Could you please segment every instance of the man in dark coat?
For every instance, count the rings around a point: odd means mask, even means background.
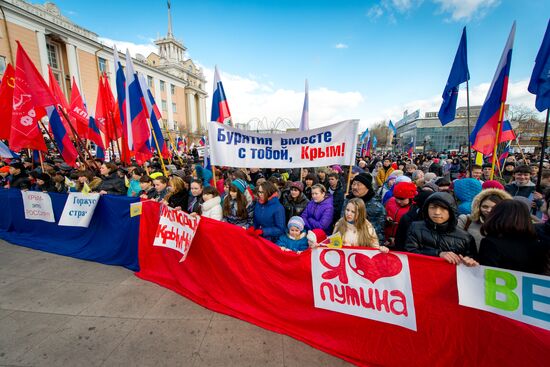
[[[10,188],[16,188],[22,190],[28,190],[30,187],[30,181],[27,173],[23,163],[15,162],[10,164],[9,172],[11,176],[10,183]]]
[[[456,203],[450,194],[441,192],[431,194],[426,200],[422,209],[424,220],[412,223],[408,233],[405,248],[409,252],[444,258],[448,263],[457,264],[463,263],[469,266],[478,264],[473,258],[477,255],[477,249],[474,238],[467,232],[457,227]]]
[[[328,184],[329,182],[328,192],[332,195],[333,199],[334,212],[333,219],[333,226],[340,218],[340,214],[342,211],[342,207],[344,202],[345,196],[342,183],[339,179],[339,175],[336,173],[329,173],[328,176]]]

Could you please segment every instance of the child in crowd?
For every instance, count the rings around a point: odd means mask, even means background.
[[[221,221],[223,217],[223,212],[221,204],[221,199],[219,193],[217,189],[211,186],[203,188],[202,195],[203,202],[201,205],[201,216]]]
[[[253,204],[248,204],[245,194],[247,186],[245,181],[241,179],[237,179],[232,181],[227,180],[228,190],[225,198],[223,201],[223,221],[242,227],[246,229],[252,225],[253,217]]]
[[[376,248],[382,252],[386,253],[390,250],[385,246],[380,246],[374,227],[366,218],[366,208],[363,200],[357,198],[353,198],[346,205],[343,218],[342,218],[336,223],[334,233],[339,233],[341,234],[344,246],[360,246]]]
[[[287,234],[280,237],[277,242],[277,245],[281,247],[284,251],[290,251],[288,250],[300,252],[306,250],[308,247],[308,241],[306,237],[306,233],[304,231],[304,222],[302,218],[298,216],[294,216],[290,218],[287,226],[288,230]]]

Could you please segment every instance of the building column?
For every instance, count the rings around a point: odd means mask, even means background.
[[[202,95],[199,95],[198,105],[199,117],[198,125],[206,130],[207,130],[206,111],[206,96]]]
[[[174,119],[172,101],[172,95],[171,90],[172,88],[170,83],[166,81],[165,86],[166,84],[167,105],[167,117],[168,115],[167,123],[167,127],[170,131],[174,129]]]
[[[42,72],[42,76],[47,80],[48,76],[48,65],[49,63],[46,43],[46,39],[45,32],[41,30],[37,30],[36,33],[38,47],[40,59],[40,64]]]
[[[186,90],[187,104],[187,117],[188,129],[193,133],[197,132],[196,117],[195,94],[196,93],[190,90]]]
[[[71,86],[73,77],[74,78],[78,87],[81,91],[83,89],[81,83],[79,69],[78,67],[77,50],[76,46],[67,41],[66,45],[66,49],[69,69],[69,74],[71,78]]]

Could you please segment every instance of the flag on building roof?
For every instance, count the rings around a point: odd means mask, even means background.
[[[442,95],[443,101],[438,114],[440,120],[443,126],[447,124],[455,119],[457,101],[458,97],[459,84],[467,81],[470,77],[468,68],[467,57],[466,26],[463,30],[461,39],[455,57],[448,80],[445,87]]]
[[[213,86],[212,104],[211,113],[211,121],[215,121],[219,122],[223,124],[232,125],[231,119],[231,115],[228,104],[227,100],[217,67],[216,65],[215,70]]]
[[[54,105],[48,108],[48,112],[49,122],[53,137],[60,152],[63,158],[67,164],[74,167],[78,156],[78,153],[69,136],[61,120],[61,118],[57,109]]]
[[[309,92],[308,81],[306,78],[305,85],[305,92],[303,108],[300,124],[299,130],[301,131],[305,131],[309,130]]]
[[[38,124],[38,121],[46,115],[45,107],[49,106],[56,105],[56,100],[52,95],[46,83],[19,42],[17,41],[18,46],[17,50],[16,65],[14,74],[15,80],[15,85],[13,95],[13,107],[11,131],[9,141],[9,145],[12,150],[17,151],[27,148],[48,151],[45,142]]]
[[[2,80],[0,84],[0,139],[8,140],[10,136],[12,115],[13,95],[15,83],[15,70],[11,64],[7,64],[6,68],[3,75]]]
[[[69,108],[69,116],[75,120],[76,124],[74,127],[80,137],[84,139],[88,137],[88,125],[89,119],[88,112],[86,107],[82,96],[77,85],[74,76],[72,80],[71,96],[71,100]]]
[[[482,107],[476,124],[470,136],[473,149],[486,155],[492,153],[494,149],[499,121],[502,122],[504,113],[504,105],[507,95],[508,80],[510,72],[513,45],[516,26],[514,22],[495,74],[484,103]]]
[[[538,111],[542,112],[543,111],[550,108],[550,19],[540,48],[538,52],[528,88],[528,91],[536,95],[536,100],[535,105]]]

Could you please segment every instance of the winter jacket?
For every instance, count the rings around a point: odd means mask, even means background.
[[[543,275],[550,275],[550,219],[544,223],[536,224],[534,229],[536,230],[540,248],[545,252],[544,257],[544,264]]]
[[[476,179],[472,178],[465,178],[454,181],[453,188],[456,198],[459,203],[458,210],[458,214],[470,214],[472,202],[475,196],[482,191],[482,185],[480,181]]]
[[[247,209],[247,218],[241,218],[237,216],[237,201],[233,199],[229,196],[224,199],[230,201],[230,214],[223,217],[223,221],[238,226],[247,228],[251,226],[253,222],[254,204],[249,204],[246,209]]]
[[[102,181],[97,187],[95,190],[96,192],[105,191],[109,194],[116,195],[122,195],[126,194],[126,187],[123,179],[119,177],[117,173],[115,172],[107,176],[102,176]]]
[[[283,247],[293,251],[303,251],[307,249],[308,249],[308,241],[305,233],[302,233],[300,239],[297,240],[292,238],[287,234],[280,237],[279,238],[276,244],[281,247]]]
[[[306,209],[302,212],[301,216],[304,221],[306,230],[310,230],[320,228],[326,233],[330,233],[331,228],[333,219],[334,212],[333,199],[331,195],[328,192],[325,197],[322,201],[318,203],[314,201],[310,201],[306,207]]]
[[[476,246],[479,251],[481,241],[483,237],[480,231],[482,223],[481,213],[480,210],[481,204],[488,196],[496,195],[505,200],[513,198],[506,192],[498,189],[485,189],[475,196],[471,205],[471,215],[463,214],[458,217],[458,228],[465,230],[473,236],[476,242]]]
[[[156,191],[154,187],[152,187],[148,190],[143,190],[139,192],[139,196],[143,195],[147,195],[147,199],[153,199],[155,197],[156,193]]]
[[[188,205],[189,194],[188,190],[184,189],[183,190],[176,193],[174,193],[168,198],[167,203],[168,201],[168,206],[172,208],[180,207],[182,210],[186,210],[186,209]]]
[[[160,191],[160,192],[155,190],[154,194],[152,198],[158,201],[162,201],[168,193],[168,187],[166,187],[166,188]]]
[[[29,189],[31,185],[30,181],[26,172],[21,172],[20,174],[11,176],[10,184],[10,188],[14,188],[22,190]]]
[[[293,200],[290,195],[290,190],[284,190],[281,195],[281,203],[285,210],[285,216],[287,223],[291,216],[300,216],[305,209],[309,201],[306,196],[302,192],[296,200]]]
[[[140,191],[141,191],[140,185],[138,180],[131,179],[130,182],[130,184],[127,191],[127,196],[130,197],[136,197],[138,196]]]
[[[422,209],[417,206],[418,205],[413,204],[410,208],[408,212],[402,216],[397,227],[394,239],[394,245],[393,249],[400,251],[404,251],[408,232],[412,223],[414,222],[423,220]]]
[[[221,205],[221,199],[218,195],[206,201],[201,204],[201,216],[221,221],[223,217],[223,213]]]
[[[255,203],[253,220],[254,228],[263,230],[262,237],[276,243],[279,237],[285,234],[286,227],[285,214],[284,208],[281,204],[276,195],[270,198],[263,204],[258,201]]]
[[[464,230],[457,228],[456,205],[451,195],[440,192],[430,195],[425,202],[422,211],[425,220],[412,223],[408,233],[405,245],[406,251],[431,256],[439,256],[441,252],[453,252],[459,255],[474,257],[477,255],[477,251],[474,238]],[[438,205],[446,207],[449,212],[449,219],[446,223],[440,224],[435,223],[428,217],[428,208],[430,203],[437,203]]]
[[[386,220],[386,223],[384,231],[385,236],[387,240],[395,237],[397,231],[398,225],[402,217],[408,212],[412,205],[408,205],[404,207],[399,206],[396,201],[395,197],[391,197],[385,205],[386,213],[386,218],[391,218],[391,220]]]
[[[329,187],[327,191],[332,195],[333,199],[333,204],[334,208],[333,215],[333,224],[337,222],[338,221],[340,217],[340,213],[342,212],[342,207],[345,199],[345,195],[341,181],[340,182],[338,179],[336,188],[334,190]]]
[[[380,243],[384,243],[384,228],[386,217],[386,212],[384,207],[379,200],[374,197],[375,191],[371,190],[364,196],[360,198],[365,202],[366,209],[367,215],[367,219],[374,227],[378,238]],[[351,192],[346,198],[342,207],[342,212],[340,213],[340,217],[344,217],[344,212],[348,201],[355,197]]]
[[[536,188],[535,184],[530,181],[525,185],[521,186],[516,183],[516,181],[514,181],[504,186],[505,187],[505,191],[509,193],[511,196],[520,196],[528,198],[532,195]]]
[[[479,254],[479,264],[484,265],[531,273],[542,274],[544,266],[545,254],[536,239],[530,239],[523,236],[514,236],[498,237],[489,235],[482,239]]]
[[[376,182],[378,187],[381,187],[386,181],[394,170],[391,166],[386,169],[383,167],[378,170],[376,177]]]

